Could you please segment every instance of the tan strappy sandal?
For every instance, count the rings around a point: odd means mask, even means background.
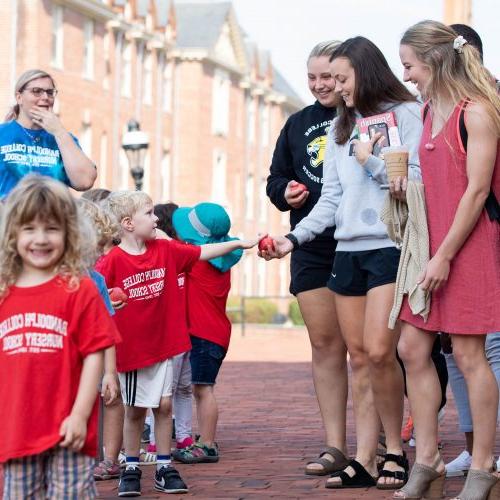
[[[418,500],[422,499],[429,500],[436,500],[444,498],[445,469],[440,474],[436,469],[442,461],[440,456],[432,467],[417,463],[412,467],[408,481],[404,487],[397,491],[394,495],[393,499],[414,500]]]
[[[470,469],[468,473],[466,481],[462,490],[456,499],[457,500],[500,500],[500,476],[494,472],[487,472],[479,470]]]

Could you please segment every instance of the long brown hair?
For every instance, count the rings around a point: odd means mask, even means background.
[[[342,43],[332,54],[330,61],[342,57],[348,59],[355,72],[355,82],[354,101],[356,110],[363,116],[369,116],[378,114],[384,111],[382,105],[389,103],[416,102],[416,98],[397,78],[392,71],[380,49],[372,42],[366,38],[358,36],[349,39]],[[355,109],[349,107],[342,101],[338,107],[338,118],[335,130],[337,144],[345,144],[349,139],[356,122]]]
[[[43,220],[53,220],[63,227],[65,235],[65,248],[62,256],[56,267],[56,274],[60,275],[70,288],[77,288],[81,278],[86,272],[86,261],[83,256],[86,252],[88,247],[95,244],[95,239],[89,238],[89,231],[83,231],[79,219],[75,202],[66,186],[59,182],[48,177],[33,174],[24,177],[8,195],[3,209],[0,227],[0,240],[3,244],[0,248],[0,301],[7,295],[10,287],[14,285],[21,272],[23,264],[17,249],[17,237],[19,229],[22,225],[39,218]]]
[[[434,102],[443,96],[452,100],[455,105],[464,99],[468,99],[482,104],[490,117],[494,126],[497,136],[500,136],[500,98],[495,85],[495,80],[482,63],[479,51],[469,43],[466,43],[458,49],[454,49],[454,42],[457,36],[453,29],[436,21],[427,20],[418,23],[408,29],[404,34],[400,43],[413,49],[417,58],[430,69],[430,79],[425,90],[425,97]]]

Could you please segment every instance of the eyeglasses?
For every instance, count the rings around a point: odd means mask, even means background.
[[[46,89],[39,87],[30,87],[32,88],[27,88],[22,91],[26,91],[29,90],[33,95],[37,97],[41,97],[44,92],[46,94],[48,98],[55,98],[59,90],[55,89]]]

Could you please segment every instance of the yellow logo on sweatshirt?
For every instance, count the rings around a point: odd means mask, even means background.
[[[310,165],[315,168],[319,166],[323,163],[327,140],[327,136],[323,135],[316,138],[310,142],[307,146],[307,153],[310,157]]]

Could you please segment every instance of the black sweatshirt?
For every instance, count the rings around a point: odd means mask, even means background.
[[[290,219],[291,229],[310,212],[320,197],[323,179],[323,159],[326,147],[327,132],[331,125],[336,112],[334,108],[327,108],[316,102],[289,117],[278,138],[274,152],[267,182],[266,192],[272,203],[281,211],[290,211]],[[304,205],[298,209],[294,209],[288,205],[284,197],[286,186],[290,180],[295,180],[306,185],[310,193]],[[335,227],[330,227],[312,241],[303,245],[302,248],[324,248],[330,246],[334,250],[336,243],[333,238]]]

